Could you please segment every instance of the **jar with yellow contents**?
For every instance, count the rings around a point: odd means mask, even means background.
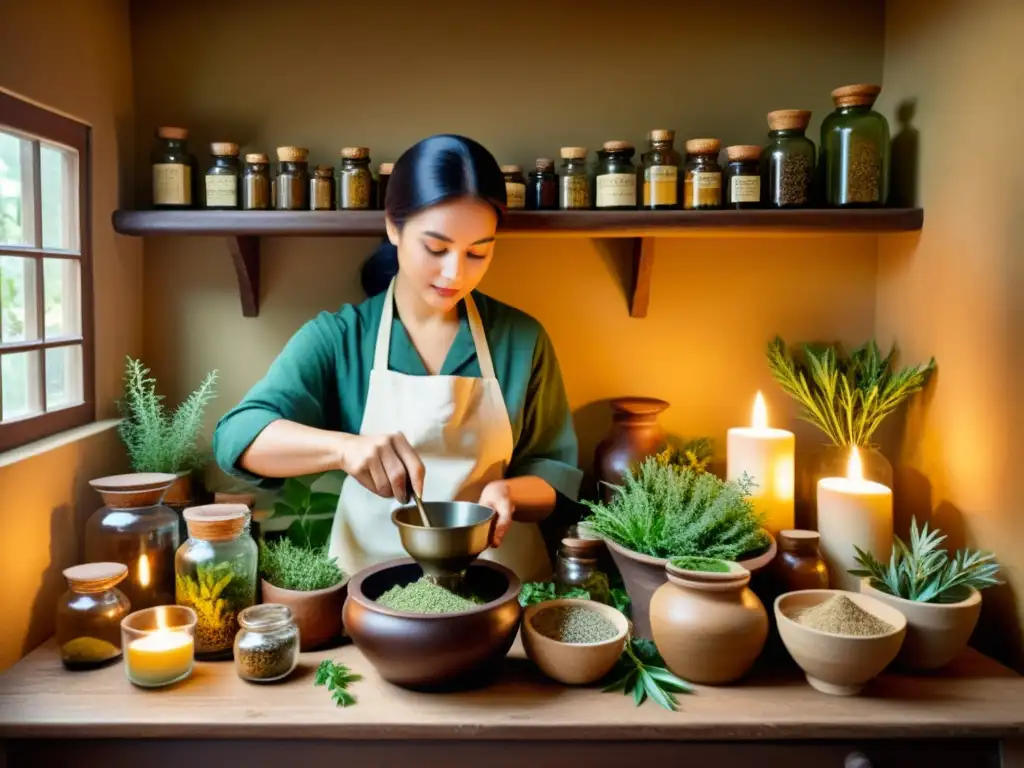
[[[370,163],[369,149],[365,147],[346,147],[341,150],[341,156],[342,160],[338,176],[338,208],[345,210],[363,210],[372,208],[372,200],[373,178],[369,167]]]
[[[680,155],[674,148],[675,130],[657,129],[650,132],[650,151],[644,154],[643,209],[679,209],[679,173]]]
[[[686,143],[687,158],[684,175],[684,208],[688,210],[705,210],[722,208],[722,169],[718,162],[718,157],[721,147],[721,141],[713,138],[690,139]]]

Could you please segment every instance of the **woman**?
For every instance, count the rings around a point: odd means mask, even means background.
[[[218,424],[214,438],[215,455],[222,469],[252,482],[271,483],[276,479],[341,469],[345,474],[329,548],[346,574],[405,553],[389,514],[397,505],[407,503],[409,483],[425,500],[465,500],[488,506],[497,513],[488,557],[511,567],[523,580],[546,578],[551,569],[537,523],[552,512],[558,492],[574,499],[578,491],[577,443],[553,346],[539,324],[527,315],[476,292],[492,258],[496,230],[505,208],[504,179],[494,158],[477,142],[454,135],[430,137],[407,150],[395,164],[386,195],[387,252],[378,252],[363,270],[364,286],[383,291],[357,306],[347,305],[335,313],[322,312],[295,334],[259,383]],[[386,279],[379,280],[381,260],[388,264]]]

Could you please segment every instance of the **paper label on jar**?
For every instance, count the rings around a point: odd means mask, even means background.
[[[562,176],[561,185],[560,205],[562,209],[586,209],[590,208],[589,191],[589,184],[586,176]]]
[[[596,208],[623,207],[636,207],[636,175],[631,173],[599,174],[596,181]]]
[[[687,174],[684,181],[684,207],[688,209],[704,207],[719,207],[721,203],[721,172],[693,172]]]
[[[206,189],[206,206],[211,207],[237,207],[237,177],[233,175],[207,175],[205,179]]]
[[[507,202],[507,208],[512,209],[514,208],[519,209],[525,208],[525,193],[526,187],[524,183],[510,182],[505,182]]]
[[[644,206],[678,205],[678,169],[674,166],[652,166],[644,169]]]
[[[191,205],[192,201],[191,190],[191,169],[189,165],[174,163],[169,164],[160,163],[152,165],[153,183],[153,205]]]
[[[343,171],[340,177],[340,209],[370,209],[370,195],[372,178],[369,172],[361,169],[356,171]]]
[[[759,203],[761,198],[761,180],[759,176],[751,175],[745,175],[741,176],[733,176],[730,181],[730,201],[734,203],[742,202],[755,203]]]

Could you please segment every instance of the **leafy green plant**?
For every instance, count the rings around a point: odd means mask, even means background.
[[[328,556],[327,547],[309,548],[298,546],[289,538],[282,538],[268,543],[259,541],[259,564],[261,576],[272,585],[284,589],[303,591],[312,591],[329,588],[341,582],[345,575],[337,564],[337,558]]]
[[[206,456],[198,444],[206,408],[216,396],[215,389],[217,371],[210,372],[199,386],[171,413],[165,408],[163,395],[156,394],[156,380],[150,376],[150,370],[139,361],[128,357],[126,361],[124,396],[119,406],[124,418],[119,427],[119,434],[128,452],[133,469],[138,472],[157,472],[172,473],[189,472],[198,468],[204,463]]]
[[[623,655],[609,676],[609,681],[603,692],[623,691],[626,696],[632,695],[637,706],[641,705],[648,697],[670,711],[678,711],[678,701],[674,695],[678,693],[688,694],[693,692],[692,686],[672,673],[665,667],[665,663],[653,642],[640,638],[633,638],[626,645]]]
[[[194,609],[197,615],[196,633],[199,644],[206,647],[221,648],[230,647],[238,628],[236,613],[255,602],[255,584],[233,561],[226,561],[218,563],[198,564],[195,577],[188,574],[176,575],[176,603]]]
[[[1002,583],[997,577],[999,566],[993,554],[970,550],[960,550],[951,560],[947,550],[939,547],[947,537],[937,529],[929,531],[927,522],[919,531],[915,517],[911,525],[910,546],[896,536],[888,566],[880,562],[871,554],[855,546],[856,561],[862,568],[849,570],[852,575],[869,578],[872,587],[896,597],[919,602],[958,602],[963,599],[961,587],[969,586],[979,590]]]
[[[346,665],[337,663],[329,659],[325,659],[319,663],[314,682],[314,686],[327,686],[337,706],[342,707],[350,706],[356,704],[356,699],[347,689],[349,685],[362,679],[362,675],[354,674]]]
[[[711,438],[707,437],[700,437],[684,442],[681,446],[675,447],[670,445],[657,455],[657,459],[662,463],[683,467],[687,467],[699,473],[705,472],[713,456],[713,450]]]
[[[771,372],[784,391],[797,401],[801,408],[801,418],[819,428],[836,447],[867,446],[880,423],[901,404],[924,387],[935,367],[934,357],[925,365],[895,369],[896,345],[883,357],[874,339],[846,355],[840,345],[802,345],[802,356],[797,357],[790,353],[785,342],[778,335],[768,346],[767,355]]]
[[[591,595],[587,590],[577,587],[573,587],[558,595],[556,585],[550,581],[545,582],[526,582],[522,584],[519,596],[519,602],[524,607],[530,605],[563,598],[591,599]]]
[[[656,457],[649,457],[636,470],[629,472],[610,503],[583,502],[592,513],[585,521],[593,532],[635,552],[661,558],[691,555],[733,560],[766,548],[769,541],[748,497],[752,485],[745,475],[739,482],[723,481],[712,474],[660,462]]]
[[[291,516],[296,517],[287,530],[287,537],[301,547],[315,549],[327,545],[333,520],[333,516],[338,504],[339,494],[327,492],[312,491],[310,487],[297,478],[289,478],[283,483],[278,500],[275,504],[271,517]]]

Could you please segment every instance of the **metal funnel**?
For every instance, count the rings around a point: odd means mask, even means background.
[[[467,502],[422,502],[431,527],[424,527],[421,523],[419,512],[415,506],[405,506],[394,510],[391,517],[398,529],[403,547],[422,567],[424,574],[443,586],[450,588],[457,587],[465,570],[488,546],[492,527],[496,513],[488,507]]]

